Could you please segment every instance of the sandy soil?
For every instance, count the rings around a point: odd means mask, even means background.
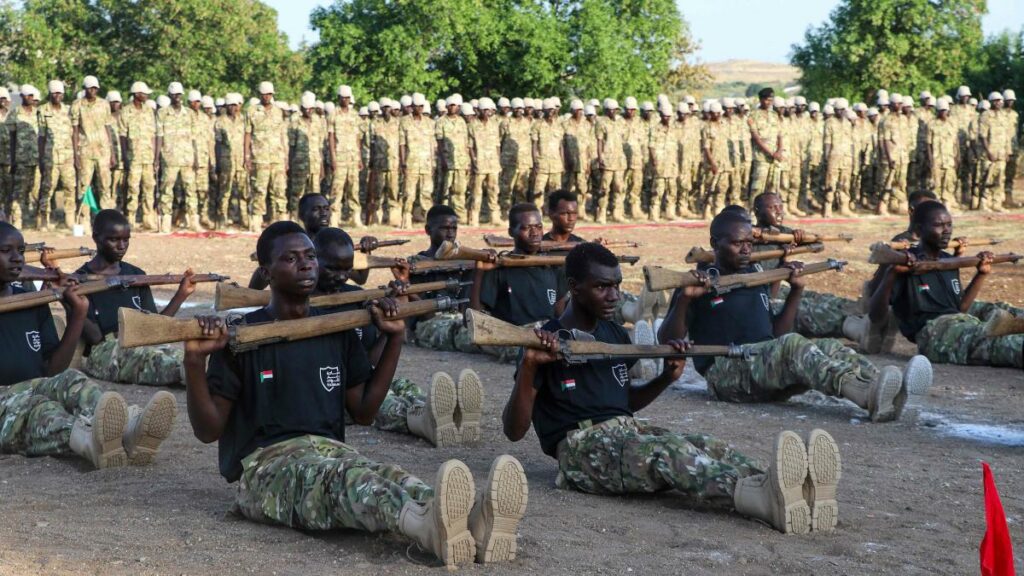
[[[492,458],[506,452],[522,460],[531,483],[530,505],[520,530],[520,556],[512,565],[466,568],[466,573],[625,574],[977,574],[977,548],[984,531],[980,460],[992,464],[1018,551],[1023,547],[1024,477],[1020,456],[1024,440],[1024,374],[1008,369],[938,366],[931,393],[913,400],[902,421],[881,425],[866,423],[856,407],[811,393],[778,405],[733,405],[712,401],[698,376],[689,374],[639,416],[673,430],[706,432],[727,439],[744,451],[764,460],[779,429],[827,428],[841,444],[845,476],[840,487],[841,517],[835,533],[789,538],[760,524],[723,512],[693,509],[672,493],[628,498],[597,497],[554,489],[556,462],[542,454],[533,431],[521,442],[512,445],[500,433],[500,413],[512,383],[512,368],[482,356],[433,352],[411,347],[404,351],[399,374],[421,379],[434,370],[457,371],[470,365],[480,373],[487,391],[482,444],[439,450],[411,437],[356,427],[347,430],[350,443],[381,461],[396,462],[428,480],[446,458],[462,458],[482,481]],[[436,563],[399,537],[345,531],[315,534],[251,523],[227,514],[234,490],[217,474],[216,447],[195,440],[184,413],[184,391],[177,389],[180,419],[153,467],[91,471],[78,460],[0,456],[0,574],[439,574]],[[244,284],[252,267],[253,234],[200,239],[139,234],[134,238],[128,259],[152,273],[177,272],[186,267],[228,274]],[[853,297],[872,268],[865,262],[867,245],[901,230],[904,219],[889,217],[799,224],[813,231],[854,233],[854,243],[832,246],[822,255],[851,261],[846,273],[816,275],[810,287]],[[704,224],[580,228],[583,235],[642,241],[643,263],[682,266],[681,257],[692,244],[708,245]],[[1020,213],[1002,217],[959,217],[956,235],[1004,238],[997,251],[1024,252]],[[1018,267],[1001,267],[982,296],[1024,306],[1024,272]],[[77,246],[88,241],[51,234],[26,238],[60,247]],[[132,402],[143,403],[153,391],[142,387],[110,385]],[[876,362],[902,364],[914,352],[910,343],[900,342],[895,356],[873,358]],[[426,238],[417,232],[410,245],[383,253],[408,254],[426,247]],[[203,286],[193,299],[193,311],[209,307],[213,289]],[[627,289],[638,289],[642,278],[640,266],[625,269]],[[472,244],[486,230],[463,230],[462,240]],[[375,272],[371,285],[385,279],[384,272]],[[170,290],[157,290],[157,299],[170,297]],[[379,229],[379,237],[399,236]]]

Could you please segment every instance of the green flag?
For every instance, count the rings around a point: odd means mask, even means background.
[[[91,186],[86,188],[85,193],[83,197],[83,203],[90,207],[92,213],[99,212],[100,208],[95,199]]]

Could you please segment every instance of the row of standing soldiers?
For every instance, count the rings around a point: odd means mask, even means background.
[[[349,86],[339,87],[337,106],[325,106],[308,91],[293,108],[275,103],[273,85],[265,81],[247,105],[237,92],[217,101],[172,82],[165,106],[154,111],[145,82],[133,83],[127,105],[114,90],[98,99],[98,81],[87,76],[82,94],[70,106],[63,104],[63,83],[49,82],[47,102],[40,105],[38,91],[27,85],[20,88],[20,106],[10,112],[10,97],[0,89],[0,149],[12,153],[0,155],[0,207],[17,226],[24,215],[42,229],[50,225],[51,214],[62,215],[65,226],[88,225],[90,208],[115,206],[153,230],[170,231],[175,221],[197,230],[203,227],[258,229],[264,221],[295,216],[299,196],[320,191],[333,200],[335,221],[353,227],[377,222],[409,228],[433,204],[451,204],[463,224],[478,225],[482,218],[500,226],[501,216],[515,202],[532,201],[540,206],[551,191],[565,188],[582,198],[581,218],[608,221],[707,218],[728,204],[747,203],[760,192],[778,192],[792,213],[849,214],[858,209],[883,213],[904,210],[909,192],[930,189],[949,206],[983,210],[1013,207],[1011,196],[1020,133],[1011,89],[973,105],[966,86],[958,90],[958,102],[924,93],[916,111],[912,97],[878,91],[879,109],[832,98],[822,107],[801,97],[782,99],[763,89],[753,110],[743,98],[706,99],[702,107],[689,95],[674,106],[662,95],[656,104],[626,97],[624,109],[614,100],[571,101],[565,114],[559,98],[463,101],[458,93],[438,102],[432,118],[428,101],[419,93],[395,102],[385,97],[357,110]]]

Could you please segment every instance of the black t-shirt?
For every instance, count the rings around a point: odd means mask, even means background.
[[[558,280],[557,285],[557,293],[560,297],[564,295],[568,292],[568,284],[564,266],[556,267],[556,272]],[[570,233],[567,242],[586,242],[586,240],[577,235]],[[542,241],[553,241],[551,233],[547,232],[542,237]],[[548,252],[550,254],[566,254],[569,252],[556,250]]]
[[[918,239],[914,238],[912,231],[905,231],[898,234],[891,239],[891,242],[901,242],[908,241],[906,242],[916,243]]]
[[[34,281],[15,281],[10,283],[12,287],[21,289],[24,292],[34,292],[38,291]]]
[[[460,272],[435,272],[411,275],[410,280],[412,284],[437,282],[455,278],[461,282],[468,282],[473,280],[473,269]],[[411,262],[434,259],[434,254],[428,249],[418,253],[408,260]],[[440,295],[450,296],[450,292],[444,291],[442,292],[424,292],[419,295],[421,299],[429,299],[434,298]],[[465,299],[469,298],[469,290],[471,286],[467,284],[461,288],[457,298]]]
[[[59,343],[53,319],[48,304],[0,314],[0,348],[4,357],[0,364],[0,386],[5,386],[44,376],[45,363]],[[12,286],[12,295],[26,293],[23,289]]]
[[[916,335],[928,321],[943,315],[959,313],[962,300],[959,270],[933,271],[922,274],[907,274],[898,276],[892,290],[890,301],[894,315],[898,318],[900,332],[913,343],[916,339]],[[912,247],[909,251],[920,259],[924,252],[921,247]],[[950,254],[942,252],[939,259],[952,258]]]
[[[372,368],[353,330],[291,342],[265,345],[254,350],[235,354],[226,349],[212,355],[206,372],[211,393],[233,401],[234,405],[218,444],[220,472],[231,483],[241,475],[241,460],[258,448],[303,435],[316,435],[344,441],[346,389],[366,383],[372,373]],[[244,322],[250,324],[273,321],[264,307],[245,315]],[[309,316],[318,316],[325,313],[313,307]]]
[[[481,289],[481,301],[495,317],[513,324],[520,325],[551,319],[554,314],[554,306],[559,296],[559,281],[557,267],[524,267],[520,268],[498,268],[484,273]]]
[[[572,233],[570,233],[567,240],[569,242],[586,242],[586,240],[579,236]],[[554,239],[551,232],[546,232],[542,237],[542,241],[553,241]]]
[[[770,284],[733,290],[720,296],[705,295],[691,301],[687,313],[688,335],[693,344],[708,345],[736,345],[760,342],[774,338],[774,317],[770,305]],[[699,356],[694,358],[694,367],[703,376],[714,362],[714,357]],[[679,293],[678,289],[673,295],[673,301],[677,300]]]
[[[629,404],[630,379],[629,370],[637,360],[611,360],[592,361],[579,365],[567,365],[562,362],[553,362],[539,367],[533,384],[538,393],[534,403],[532,418],[533,424],[545,454],[555,457],[558,443],[565,438],[567,433],[578,428],[578,423],[588,420],[596,424],[618,416],[633,416]],[[631,344],[629,335],[622,327],[609,321],[599,320],[593,334],[596,340],[616,344]],[[556,318],[542,326],[545,331],[557,332],[563,327]]]
[[[103,336],[118,332],[118,310],[123,307],[155,313],[157,311],[150,287],[146,286],[139,287],[115,288],[87,296],[90,304],[87,318],[97,324]],[[119,275],[146,275],[143,270],[122,260]],[[86,263],[75,272],[82,274],[97,274],[91,270]]]
[[[373,347],[380,335],[379,331],[375,325],[371,324],[361,328],[352,329],[360,341],[367,354]],[[323,312],[328,314],[333,313],[364,309],[364,303],[351,303],[349,304],[319,307]],[[364,289],[356,285],[344,283],[338,291],[340,293],[363,291]]]
[[[763,232],[768,232],[778,234],[792,234],[794,229],[784,226],[759,226],[758,228]],[[782,245],[772,243],[768,244],[754,243],[752,249],[753,253],[775,250],[781,249]],[[763,270],[770,270],[778,268],[782,262],[782,258],[777,259],[763,260],[759,262]]]

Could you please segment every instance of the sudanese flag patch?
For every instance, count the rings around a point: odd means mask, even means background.
[[[569,391],[575,389],[576,383],[574,379],[566,379],[561,382],[561,391]]]
[[[930,287],[927,283],[923,283],[917,287],[917,289],[918,293],[930,292]]]
[[[265,370],[260,372],[259,379],[260,377],[260,383],[265,383],[265,382],[274,378],[273,370]]]
[[[710,303],[712,308],[713,308],[723,303],[724,303],[724,298],[720,296],[713,298]]]

